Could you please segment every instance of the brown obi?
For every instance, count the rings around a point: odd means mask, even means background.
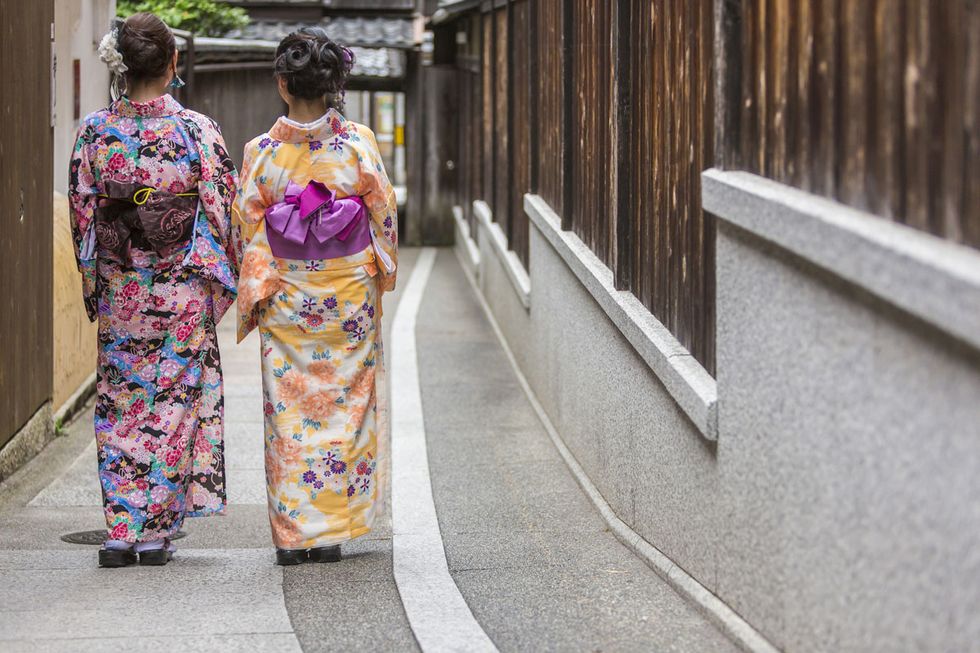
[[[126,184],[108,180],[96,211],[95,227],[96,237],[100,252],[118,263],[130,263],[130,251],[132,247],[146,251],[152,251],[165,258],[186,247],[191,239],[198,201],[197,192],[175,194],[136,184]]]

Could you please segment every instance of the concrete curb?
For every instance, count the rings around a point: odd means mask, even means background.
[[[55,413],[53,417],[54,429],[56,433],[60,430],[62,426],[68,423],[84,410],[89,401],[96,391],[97,373],[93,371],[90,375],[76,390]]]
[[[502,264],[509,278],[518,297],[525,309],[530,309],[530,302],[531,284],[529,275],[514,251],[508,249],[507,239],[499,224],[493,222],[492,212],[489,206],[483,200],[475,200],[472,205],[478,220],[489,235],[489,241],[498,258]]]
[[[719,218],[787,251],[917,317],[980,350],[980,252],[812,194],[750,173],[709,169],[701,174],[703,207]]]
[[[585,244],[576,234],[562,230],[559,217],[541,197],[527,193],[524,197],[524,208],[531,221],[619,330],[666,388],[677,404],[706,439],[713,441],[718,440],[717,382],[676,338],[632,293],[617,290],[614,285],[612,272]]]
[[[490,308],[464,262],[464,272],[525,394],[552,441],[575,478],[616,537],[676,591],[690,602],[721,631],[743,650],[752,653],[778,653],[778,649],[770,643],[746,621],[706,588],[617,517],[563,441],[548,417],[522,372]]]
[[[453,206],[453,212],[456,241],[455,246],[458,250],[462,248],[460,260],[466,265],[468,270],[475,276],[478,274],[480,263],[480,254],[478,246],[472,237],[470,228],[464,217],[462,208],[458,206]]]
[[[9,478],[32,459],[54,439],[55,434],[51,417],[51,402],[47,401],[39,408],[7,443],[0,450],[0,482]]]
[[[410,626],[420,648],[427,653],[462,651],[496,653],[497,649],[475,618],[457,586],[449,570],[431,486],[416,345],[416,321],[429,276],[434,266],[436,250],[424,247],[405,286],[397,308],[391,330],[390,356],[392,456],[392,568],[397,588]]]

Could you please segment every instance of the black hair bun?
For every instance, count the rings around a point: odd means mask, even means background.
[[[173,35],[168,26],[158,17],[151,13],[142,12],[134,14],[124,21],[119,29],[117,37],[117,47],[127,68],[126,77],[131,80],[138,80],[158,78],[166,74],[176,50],[176,43]]]
[[[318,27],[306,27],[290,34],[281,41],[276,51],[275,66],[275,74],[286,79],[287,89],[291,95],[306,99],[316,99],[326,96],[329,106],[337,106],[342,96],[353,62],[353,56],[350,51],[331,40],[323,29]]]

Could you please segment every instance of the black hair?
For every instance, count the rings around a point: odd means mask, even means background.
[[[354,61],[351,51],[330,39],[321,27],[305,27],[286,36],[277,47],[275,61],[275,75],[286,80],[288,92],[294,96],[307,99],[325,98],[330,108],[342,109],[344,89]]]

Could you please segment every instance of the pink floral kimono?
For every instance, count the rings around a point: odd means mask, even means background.
[[[222,378],[215,327],[235,298],[238,266],[230,238],[230,212],[238,177],[216,125],[210,118],[185,109],[168,94],[146,103],[134,103],[125,98],[87,117],[80,126],[70,166],[70,203],[73,233],[89,318],[99,322],[98,390],[95,425],[105,515],[110,539],[128,542],[146,542],[174,536],[185,517],[223,512],[225,503]]]
[[[245,244],[238,300],[240,340],[257,326],[260,332],[265,421],[265,457],[268,505],[274,543],[279,549],[303,549],[340,544],[370,531],[384,493],[387,429],[384,402],[377,399],[384,385],[381,340],[381,293],[394,287],[397,250],[395,194],[385,172],[373,133],[331,109],[321,120],[303,126],[281,117],[271,130],[246,145],[241,190],[235,204],[236,223],[240,225]],[[362,249],[343,256],[315,259],[277,258],[273,253],[276,240],[295,227],[312,239],[318,226],[334,233],[320,222],[320,211],[306,213],[299,190],[310,188],[307,196],[328,193],[337,200],[336,216],[363,205],[367,213]]]

